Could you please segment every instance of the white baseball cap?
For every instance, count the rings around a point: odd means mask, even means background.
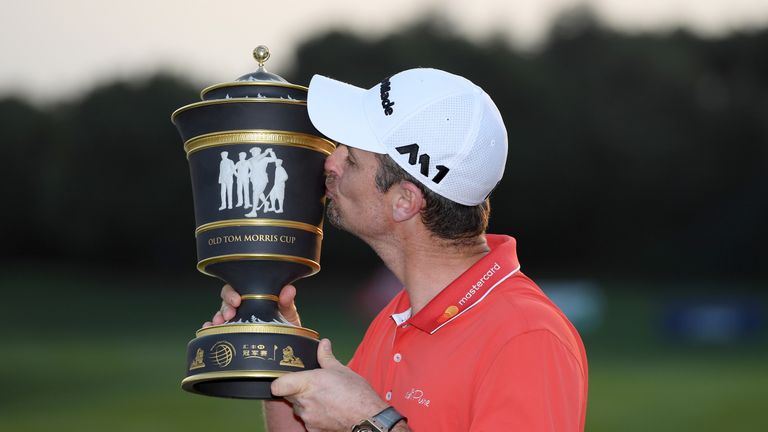
[[[398,73],[367,90],[316,74],[310,82],[307,103],[310,120],[319,131],[331,139],[348,146],[380,154],[388,154],[395,162],[432,191],[462,205],[474,206],[483,202],[502,178],[507,156],[507,133],[499,111],[491,99],[482,89],[465,78],[436,69],[418,68]]]

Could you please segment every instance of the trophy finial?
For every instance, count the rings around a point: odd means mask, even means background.
[[[270,56],[270,52],[268,47],[264,45],[258,45],[253,51],[253,56],[258,63],[260,68],[264,67],[264,63],[268,60]]]
[[[270,73],[265,69],[264,64],[270,57],[270,51],[268,47],[264,45],[258,45],[253,51],[253,57],[258,63],[258,69],[255,71],[237,78],[236,82],[246,81],[251,82],[278,82],[287,83],[286,80],[278,75]]]

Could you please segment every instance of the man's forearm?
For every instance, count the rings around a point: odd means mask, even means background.
[[[266,424],[266,430],[269,432],[306,432],[305,427],[298,417],[295,416],[291,404],[283,400],[277,401],[265,401],[263,410]],[[405,421],[399,421],[390,432],[413,432],[408,426]]]

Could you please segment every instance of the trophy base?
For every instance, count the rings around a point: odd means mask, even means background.
[[[270,387],[272,380],[291,372],[319,368],[316,356],[319,338],[317,333],[307,328],[274,324],[247,324],[226,324],[199,329],[196,338],[189,342],[187,353],[187,374],[181,383],[184,390],[209,396],[248,399],[280,399],[271,394]]]

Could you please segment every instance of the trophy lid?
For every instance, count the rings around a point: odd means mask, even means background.
[[[254,72],[239,77],[236,81],[239,82],[243,81],[250,82],[276,82],[287,83],[288,81],[276,74],[268,72],[264,67],[264,65],[271,55],[268,47],[264,45],[258,45],[253,51],[253,56],[258,64],[258,69]]]
[[[259,45],[253,51],[253,56],[258,64],[257,70],[242,76],[231,82],[213,85],[202,90],[201,95],[201,100],[241,98],[274,98],[294,100],[306,100],[307,87],[290,83],[282,77],[266,70],[264,66],[271,55],[269,48],[264,45]]]

